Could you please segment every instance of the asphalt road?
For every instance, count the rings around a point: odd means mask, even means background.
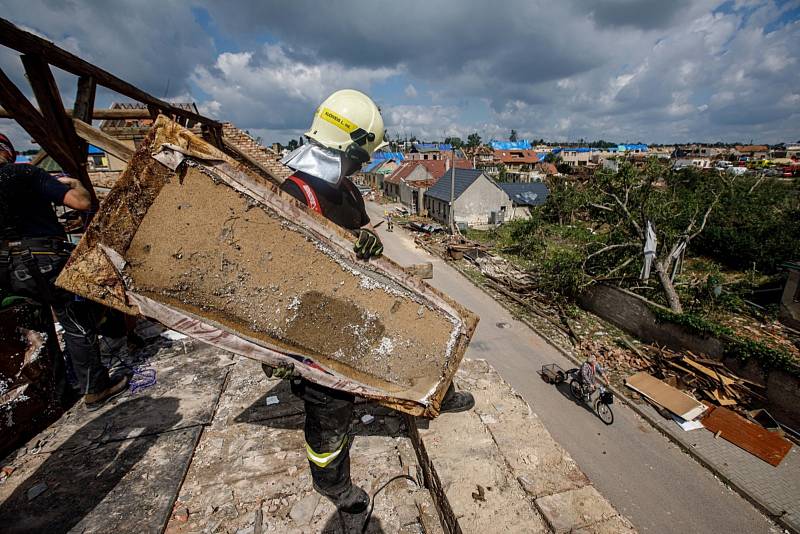
[[[389,233],[384,223],[377,231],[384,243],[386,255],[401,265],[431,261],[434,265],[434,278],[428,281],[480,316],[480,322],[465,357],[486,359],[524,397],[555,439],[568,451],[602,494],[643,533],[763,533],[780,531],[749,503],[725,486],[708,471],[655,430],[630,409],[621,404],[614,404],[615,423],[607,427],[591,412],[571,399],[567,390],[562,391],[540,380],[538,372],[544,363],[557,363],[564,368],[574,367],[570,361],[524,324],[514,319],[504,308],[443,261],[416,247],[411,236],[399,227]],[[368,201],[367,208],[374,223],[383,217],[384,207]]]

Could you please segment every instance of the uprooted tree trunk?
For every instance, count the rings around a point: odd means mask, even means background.
[[[662,259],[657,256],[654,259],[655,269],[671,311],[678,314],[683,313],[681,302],[674,285],[671,269],[674,262],[679,262],[682,254],[681,249],[685,251],[688,247],[690,242],[703,231],[707,223],[709,216],[719,201],[721,193],[715,192],[713,200],[707,207],[698,227],[697,225],[699,212],[699,209],[691,219],[685,231],[671,249],[669,255]]]
[[[669,272],[669,266],[665,266],[663,260],[656,258],[654,261],[654,268],[664,292],[671,311],[675,313],[683,313],[682,306],[680,300]]]

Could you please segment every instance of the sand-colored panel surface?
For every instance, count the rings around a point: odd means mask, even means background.
[[[186,312],[210,318],[246,336],[314,356],[335,369],[345,371],[389,390],[428,391],[441,377],[455,327],[445,315],[430,308],[399,286],[379,283],[328,250],[324,250],[292,224],[194,167],[189,167],[180,180],[173,178],[161,189],[138,228],[125,255],[129,263],[125,274],[129,276],[134,290],[166,302]]]

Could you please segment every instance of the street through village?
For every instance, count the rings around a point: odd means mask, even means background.
[[[711,473],[669,441],[623,403],[614,404],[615,422],[607,427],[587,408],[574,402],[568,394],[541,380],[538,373],[544,363],[556,363],[564,368],[575,367],[572,363],[522,322],[515,320],[507,310],[442,260],[417,247],[411,235],[397,225],[392,233],[382,224],[377,231],[383,241],[386,255],[402,266],[429,261],[433,263],[434,278],[429,282],[480,316],[480,323],[466,354],[466,358],[485,359],[524,397],[558,443],[568,451],[602,494],[642,532],[745,533],[778,532],[777,528],[749,503],[726,486]],[[383,217],[384,206],[367,201],[367,209],[374,224]]]

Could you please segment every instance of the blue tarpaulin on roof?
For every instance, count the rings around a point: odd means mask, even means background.
[[[414,143],[413,147],[419,151],[431,151],[435,150],[444,151],[449,151],[453,148],[451,144],[443,143]]]
[[[30,156],[22,155],[17,155],[15,159],[15,163],[18,164],[24,164],[29,163],[31,162],[31,158]]]
[[[103,150],[93,145],[89,145],[88,150],[88,154],[91,155],[101,155],[105,153]]]
[[[491,141],[491,147],[495,150],[526,150],[532,148],[531,144],[529,140],[520,140],[515,142],[507,141]]]
[[[399,161],[403,161],[405,158],[402,152],[377,151],[373,153],[372,158],[373,161],[393,159]]]
[[[384,163],[385,160],[379,160],[377,161],[373,161],[367,164],[362,168],[362,172],[370,172],[383,163]]]

